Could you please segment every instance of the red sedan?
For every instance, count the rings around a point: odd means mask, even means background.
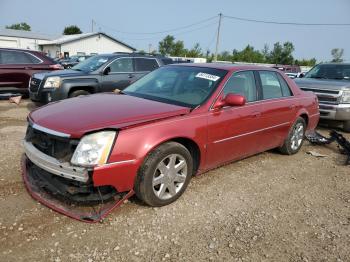
[[[310,92],[303,92],[291,80],[278,70],[263,67],[214,64],[186,64],[165,66],[148,74],[119,93],[99,94],[74,98],[50,104],[32,112],[28,117],[29,125],[24,143],[25,153],[22,163],[24,180],[27,188],[33,197],[57,211],[83,221],[98,221],[116,206],[135,193],[142,201],[152,206],[161,206],[169,204],[181,196],[193,175],[199,174],[224,164],[275,148],[288,155],[297,153],[302,145],[305,132],[313,130],[317,125],[319,118],[318,104],[316,96]],[[78,204],[85,206],[104,204],[96,213],[72,209],[71,204]]]

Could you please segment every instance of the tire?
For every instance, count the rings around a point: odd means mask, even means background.
[[[185,190],[193,174],[193,159],[187,148],[180,144],[175,142],[169,142],[161,145],[152,151],[146,158],[138,173],[135,183],[135,192],[138,198],[148,205],[158,207],[170,204],[179,198]],[[173,169],[178,165],[179,171]],[[180,162],[183,165],[179,166]]]
[[[346,133],[350,133],[350,121],[348,120],[349,121],[344,121],[343,126],[343,131],[348,132]]]
[[[304,141],[305,134],[306,124],[304,119],[300,117],[299,116],[291,128],[285,141],[282,147],[279,148],[280,152],[283,154],[289,155],[296,154],[300,149],[301,148]]]
[[[76,90],[69,94],[69,98],[81,96],[85,95],[89,95],[91,93],[85,90]]]

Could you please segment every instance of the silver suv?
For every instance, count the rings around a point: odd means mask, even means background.
[[[343,130],[350,133],[350,64],[342,63],[322,63],[324,64],[319,64],[314,67],[301,79],[295,79],[296,84],[304,91],[312,91],[317,95],[319,102],[320,118],[341,122],[343,125]]]

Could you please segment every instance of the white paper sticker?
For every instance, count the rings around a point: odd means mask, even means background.
[[[206,79],[212,81],[216,81],[221,77],[214,75],[213,75],[206,73],[201,72],[197,74],[196,77]]]

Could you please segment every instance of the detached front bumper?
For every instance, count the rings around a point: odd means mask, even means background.
[[[321,103],[319,103],[320,118],[325,119],[342,121],[346,121],[350,120],[350,104],[340,104],[336,105]]]
[[[115,187],[108,185],[97,186],[93,184],[92,177],[92,170],[72,166],[68,163],[61,163],[58,160],[43,153],[37,149],[29,142],[24,141],[24,145],[25,153],[22,158],[22,174],[25,185],[31,196],[38,201],[56,211],[78,220],[91,223],[100,221],[106,216],[115,208],[120,205],[128,198],[134,194],[133,189],[122,193],[116,191]]]

